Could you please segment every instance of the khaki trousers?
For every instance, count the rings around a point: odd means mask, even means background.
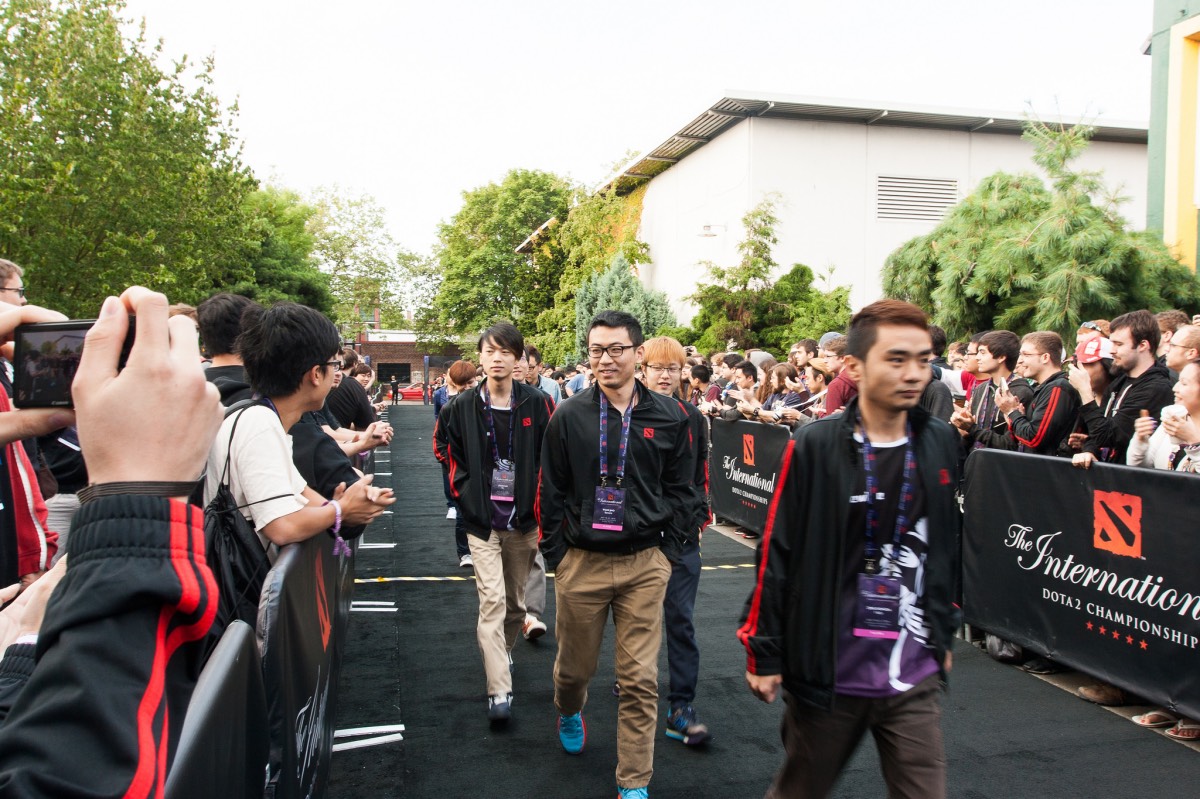
[[[521,631],[526,612],[524,596],[527,577],[537,551],[538,532],[493,531],[487,541],[470,534],[466,535],[474,564],[479,603],[477,640],[484,664],[488,696],[504,696],[512,691],[509,655]]]
[[[628,556],[569,549],[555,573],[557,655],[554,668],[555,704],[560,714],[572,715],[583,710],[587,700],[587,687],[595,672],[610,607],[615,627],[615,671],[620,690],[617,739],[618,745],[617,786],[624,788],[648,786],[652,775],[657,706],[658,655],[661,642],[662,606],[672,565],[659,548],[655,547]]]

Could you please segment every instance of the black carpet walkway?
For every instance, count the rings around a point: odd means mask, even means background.
[[[335,799],[366,797],[528,799],[611,799],[614,795],[616,700],[612,695],[612,636],[609,632],[585,713],[589,732],[586,752],[576,757],[563,754],[556,737],[551,676],[554,656],[552,579],[548,591],[548,635],[534,645],[520,640],[515,651],[513,722],[503,732],[488,729],[483,669],[475,640],[476,592],[469,570],[457,568],[452,521],[446,520],[439,468],[431,453],[432,410],[424,406],[397,406],[389,411],[397,433],[389,454],[380,454],[378,484],[395,486],[399,498],[393,511],[370,527],[358,557],[357,602],[395,603],[396,611],[353,612],[338,701],[338,729],[388,724],[405,724],[404,741],[335,753],[330,794]],[[1195,796],[1200,790],[1200,755],[1016,669],[995,663],[975,649],[959,641],[950,689],[943,703],[950,796],[966,798]],[[752,697],[743,682],[744,655],[734,636],[738,611],[752,584],[751,550],[712,531],[703,538],[704,566],[695,615],[703,662],[696,707],[714,734],[709,747],[694,751],[659,735],[650,796],[660,799],[761,797],[783,756],[777,730],[783,702],[768,707]],[[860,747],[834,794],[840,797],[885,797],[873,742]],[[660,696],[665,696],[665,645],[660,666]],[[376,577],[420,579],[375,582]]]

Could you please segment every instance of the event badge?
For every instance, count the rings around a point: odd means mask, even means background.
[[[896,577],[860,573],[858,577],[857,590],[857,605],[855,614],[853,634],[857,637],[884,639],[897,639],[899,635],[899,616],[901,581]]]
[[[500,459],[492,472],[491,493],[491,499],[496,501],[515,502],[515,466],[512,461]]]
[[[593,511],[592,528],[601,530],[622,531],[623,527],[625,492],[623,488],[599,486],[595,490],[595,499]]]

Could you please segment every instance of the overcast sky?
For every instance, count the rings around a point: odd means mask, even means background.
[[[167,57],[216,58],[216,91],[225,103],[238,101],[246,161],[261,179],[304,191],[335,182],[351,193],[370,193],[387,209],[393,234],[404,247],[424,253],[433,248],[437,224],[459,210],[462,191],[497,180],[516,166],[553,171],[592,185],[628,150],[648,151],[732,89],[888,103],[932,105],[1019,115],[1031,107],[1042,119],[1083,114],[1102,123],[1147,121],[1149,116],[1150,58],[1141,53],[1152,26],[1152,0],[862,0],[858,2],[667,0],[458,0],[339,0],[128,0],[127,16],[145,19],[150,37],[162,37]]]

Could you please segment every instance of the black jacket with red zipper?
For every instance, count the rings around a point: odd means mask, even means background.
[[[1058,454],[1060,444],[1072,433],[1080,410],[1081,400],[1075,388],[1071,386],[1066,374],[1059,371],[1035,387],[1032,400],[1023,413],[1018,409],[1007,415],[1012,435],[1021,451],[1053,456]]]
[[[824,709],[832,708],[836,678],[841,597],[839,590],[845,559],[845,543],[850,501],[862,463],[861,448],[854,439],[857,397],[840,413],[798,429],[784,451],[757,558],[756,583],[742,611],[737,636],[747,650],[747,672],[758,675],[782,675],[783,686],[800,701]],[[925,573],[925,606],[937,662],[943,664],[960,617],[953,600],[958,576],[958,543],[961,518],[956,498],[958,434],[947,424],[917,406],[907,413],[913,430],[916,466],[925,494],[929,536]]]
[[[490,497],[491,464],[489,434],[484,415],[484,401],[480,387],[458,393],[442,408],[435,425],[433,446],[435,455],[448,475],[452,494],[464,521],[467,532],[485,540],[490,537],[492,528],[492,501]],[[516,472],[514,530],[525,533],[537,528],[536,507],[542,441],[554,408],[552,400],[537,388],[514,381],[512,390],[513,458]]]

